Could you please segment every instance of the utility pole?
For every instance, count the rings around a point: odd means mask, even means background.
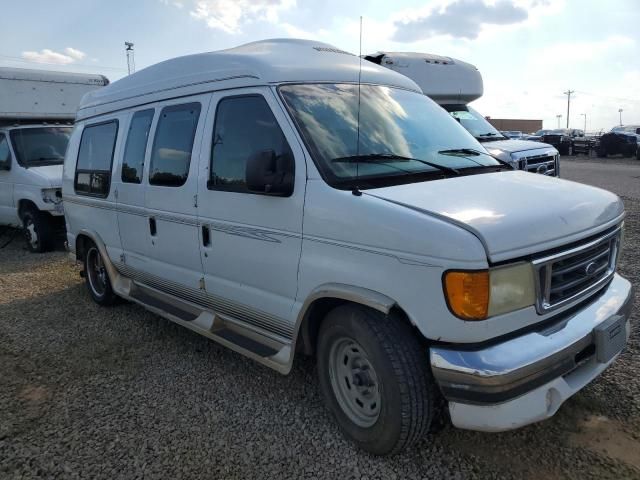
[[[570,90],[567,91],[563,93],[566,95],[567,95],[568,99],[567,104],[567,119],[566,128],[569,128],[570,108],[570,103],[571,95],[576,91]]]
[[[620,126],[622,126],[623,125],[622,120],[622,115],[621,117],[623,110],[621,107],[618,111],[619,112],[620,120]]]
[[[135,71],[134,45],[134,43],[125,41],[125,50],[127,62],[128,74],[134,73]]]
[[[587,124],[587,114],[585,113],[581,113],[583,114],[579,114],[584,117],[584,132],[586,132]]]
[[[563,114],[557,114],[556,117],[558,121],[558,127],[559,129],[561,125],[560,124],[561,119],[562,115]]]

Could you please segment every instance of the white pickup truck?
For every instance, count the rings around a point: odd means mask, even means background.
[[[420,439],[446,407],[455,426],[487,431],[512,429],[552,416],[563,403],[611,364],[626,344],[633,295],[630,283],[615,272],[625,216],[622,200],[607,191],[551,177],[516,171],[488,154],[466,130],[407,77],[363,60],[337,48],[311,40],[266,40],[227,50],[172,59],[137,72],[83,98],[65,160],[63,184],[68,244],[73,259],[83,263],[87,289],[94,301],[106,307],[121,296],[284,374],[290,373],[297,352],[316,356],[321,390],[329,409],[346,436],[371,453],[387,454],[399,451]]]
[[[410,78],[419,85],[423,93],[439,104],[479,141],[493,156],[509,163],[516,169],[552,176],[559,176],[559,151],[550,144],[508,137],[490,124],[485,117],[468,104],[483,96],[484,87],[481,73],[474,65],[454,58],[425,53],[399,52],[378,52],[365,56],[367,60],[398,72]]]
[[[6,226],[23,227],[28,247],[33,252],[44,252],[52,247],[56,228],[64,226],[64,214],[61,191],[63,162],[76,111],[81,98],[85,93],[108,84],[108,80],[104,76],[12,68],[0,68],[0,228]]]

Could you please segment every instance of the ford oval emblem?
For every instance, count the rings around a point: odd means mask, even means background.
[[[591,276],[595,274],[597,269],[597,264],[594,262],[590,262],[589,265],[588,263],[584,269],[584,271],[585,275],[590,277]]]
[[[536,170],[536,173],[541,174],[546,174],[548,169],[546,165],[544,164],[540,165],[539,165]]]

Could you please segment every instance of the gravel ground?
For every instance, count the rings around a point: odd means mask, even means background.
[[[638,296],[632,322],[636,325],[625,354],[597,380],[567,402],[553,419],[512,432],[491,435],[446,428],[438,434],[430,435],[409,452],[390,458],[377,458],[361,452],[342,438],[323,406],[317,386],[314,361],[300,357],[291,375],[284,377],[134,305],[124,304],[106,310],[91,302],[76,268],[62,251],[40,256],[27,253],[17,240],[0,252],[0,479],[27,478],[332,478],[437,479],[502,478],[640,479],[640,340]],[[625,198],[628,213],[625,249],[619,266],[622,273],[640,287],[640,200]]]

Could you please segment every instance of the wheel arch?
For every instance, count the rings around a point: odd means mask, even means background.
[[[39,210],[39,209],[37,205],[33,200],[27,198],[23,198],[18,201],[17,205],[18,209],[18,215],[21,220],[22,220],[23,213],[29,209],[31,209]]]
[[[336,283],[330,283],[318,287],[312,291],[305,301],[298,315],[294,333],[295,343],[294,351],[309,355],[314,355],[317,337],[320,326],[327,313],[340,305],[349,304],[359,305],[379,311],[387,315],[393,312],[399,313],[409,324],[413,325],[410,321],[408,316],[395,300],[384,294],[366,288]]]

